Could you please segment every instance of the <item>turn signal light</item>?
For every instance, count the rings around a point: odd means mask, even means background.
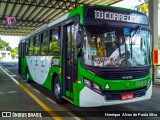
[[[158,65],[158,49],[154,49],[153,52],[153,65]]]

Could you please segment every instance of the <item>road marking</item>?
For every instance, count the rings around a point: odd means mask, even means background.
[[[86,119],[74,113],[69,109],[65,106],[63,105],[60,106],[62,107],[72,114],[76,116],[77,116],[79,117],[74,117],[75,119],[80,120],[84,120]]]
[[[45,98],[47,99],[51,102],[55,104],[58,104],[56,102],[47,97]]]
[[[15,93],[18,91],[7,91],[7,93],[12,93],[10,94]]]
[[[62,98],[68,101],[73,104],[73,101],[72,101],[64,96],[62,96]]]
[[[0,95],[4,94],[4,92],[0,92]]]
[[[27,83],[27,86],[31,86],[31,85]]]
[[[64,108],[66,111],[70,112],[70,114],[74,115],[75,117],[72,117],[78,120],[85,120],[86,119],[80,116],[80,115],[78,115],[70,110],[70,109],[63,105],[60,105],[61,107]],[[48,97],[45,98],[48,99],[51,102],[55,104],[58,104],[53,100]],[[18,77],[22,80],[22,82],[24,82],[24,79],[23,79],[19,76]],[[26,84],[31,87],[31,85],[30,84]],[[3,70],[0,65],[0,68]],[[40,93],[43,94],[45,97],[46,95],[44,95],[43,93]],[[8,70],[7,68],[6,70]],[[8,75],[8,74],[6,73]],[[11,71],[10,71],[11,72]],[[14,78],[13,78],[14,79]],[[14,80],[13,80],[14,81]],[[17,81],[17,80],[16,80]],[[38,90],[37,90],[38,91]],[[50,113],[50,112],[49,113]]]
[[[10,75],[13,76],[18,76],[16,75]]]
[[[37,93],[41,93],[36,89],[34,87],[34,89]]]
[[[47,111],[50,116],[55,120],[61,120],[63,119],[50,108],[46,105],[32,93],[30,93],[32,92],[28,90],[25,86],[20,83],[10,75],[4,70],[3,70],[1,66],[0,69],[8,75],[19,87],[23,90],[31,97],[33,98],[31,99],[33,99],[46,111]],[[55,116],[57,117],[52,117]]]

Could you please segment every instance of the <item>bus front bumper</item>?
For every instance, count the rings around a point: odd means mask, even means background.
[[[141,97],[137,97],[132,99],[124,100],[107,100],[106,101],[105,96],[103,96],[88,88],[89,87],[84,87],[80,93],[80,102],[79,106],[82,107],[93,107],[100,106],[113,105],[127,103],[141,101],[146,100],[151,98],[152,92],[152,82],[150,86],[148,89],[149,90],[147,90],[145,95]]]

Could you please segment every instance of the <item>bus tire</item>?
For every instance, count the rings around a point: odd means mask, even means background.
[[[27,67],[26,74],[26,81],[27,83],[31,83],[31,80],[29,78],[29,71]]]
[[[62,96],[62,91],[60,85],[60,81],[57,75],[54,80],[54,91],[53,89],[54,93],[55,99],[58,104],[60,104],[64,103]]]

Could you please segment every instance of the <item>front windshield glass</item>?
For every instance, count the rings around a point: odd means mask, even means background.
[[[149,65],[150,63],[150,48],[149,46],[150,42],[150,38],[149,31],[138,28],[119,28],[121,27],[110,28],[103,26],[87,26],[85,27],[86,33],[86,35],[83,46],[84,55],[83,56],[83,60],[84,64],[91,66],[110,67],[124,67],[129,66],[127,67],[136,66],[142,66]]]

